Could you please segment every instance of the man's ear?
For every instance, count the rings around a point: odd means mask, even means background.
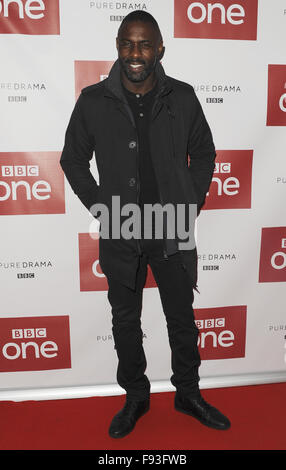
[[[159,62],[163,57],[165,52],[165,48],[164,45],[161,49],[161,51],[159,51],[158,58]]]

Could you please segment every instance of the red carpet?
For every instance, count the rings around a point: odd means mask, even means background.
[[[151,394],[151,410],[139,420],[134,431],[129,435],[119,440],[109,439],[108,428],[112,417],[124,404],[126,396],[102,397],[79,399],[25,402],[0,402],[0,450],[97,450],[131,450],[135,449],[154,450],[196,450],[200,449],[219,450],[286,450],[286,400],[286,383],[254,386],[202,390],[202,394],[207,401],[218,408],[228,416],[232,423],[230,430],[218,431],[207,428],[192,418],[173,409],[174,392]]]

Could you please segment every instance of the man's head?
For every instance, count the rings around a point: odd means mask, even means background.
[[[121,68],[128,80],[132,82],[143,82],[149,77],[154,70],[157,63],[162,57],[164,53],[164,49],[162,37],[159,27],[154,17],[145,11],[136,10],[125,17],[119,28],[116,40],[116,45]]]

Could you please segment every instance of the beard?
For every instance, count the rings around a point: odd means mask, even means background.
[[[119,61],[121,69],[124,73],[127,78],[132,82],[138,83],[146,80],[151,73],[152,73],[156,66],[157,62],[157,58],[156,56],[153,62],[153,63],[146,64],[146,62],[137,62],[135,63],[139,65],[139,64],[144,66],[143,70],[141,72],[133,71],[130,69],[129,64],[133,61],[129,60],[124,60],[119,57]]]

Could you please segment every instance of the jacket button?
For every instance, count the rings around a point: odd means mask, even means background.
[[[134,149],[135,148],[137,144],[136,145],[136,141],[130,141],[129,143],[129,147],[130,149]]]
[[[135,185],[136,181],[136,179],[134,178],[130,178],[129,181],[129,186],[132,187]]]

